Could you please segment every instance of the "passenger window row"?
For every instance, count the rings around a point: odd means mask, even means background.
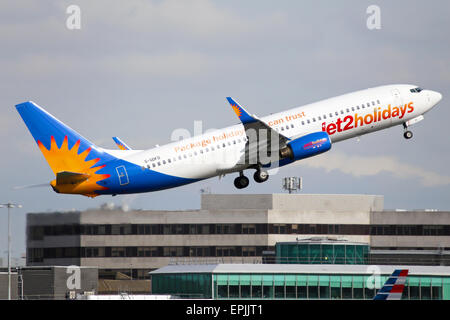
[[[214,146],[209,147],[199,150],[199,152],[195,151],[192,153],[180,155],[171,159],[169,159],[151,163],[146,165],[148,169],[174,162],[178,160],[187,159],[189,155],[189,157],[196,156],[206,153],[210,151],[215,151]],[[357,106],[340,110],[340,114],[349,113],[350,109],[353,113],[354,111],[363,109],[368,108],[372,105],[373,106],[381,104],[379,99],[375,101],[367,102]],[[278,132],[292,129],[296,126],[293,124],[283,126],[285,125],[279,127],[274,129]],[[228,146],[235,145],[241,142],[240,138],[232,141],[228,141]],[[323,114],[322,116],[317,116],[317,121],[327,120],[327,115]],[[333,112],[328,114],[329,118],[333,118],[335,116],[339,116],[339,112],[337,110],[333,116]],[[310,124],[311,120],[310,119],[306,119],[301,121],[301,125]],[[218,144],[217,143],[216,148],[218,149],[227,147],[226,143]],[[411,92],[419,92],[423,89],[419,88],[414,88],[416,89],[411,89]],[[316,117],[312,117],[312,121],[312,122],[316,122]],[[249,139],[243,138],[242,141],[246,141]],[[145,167],[142,168],[145,169]]]
[[[228,143],[220,143],[215,146],[205,147],[204,149],[200,149],[199,152],[196,151],[188,153],[189,154],[185,153],[181,155],[178,155],[178,157],[168,158],[165,160],[155,162],[146,165],[146,168],[150,169],[153,168],[164,165],[172,163],[180,160],[187,159],[188,157],[192,158],[194,156],[198,156],[199,154],[203,154],[208,152],[211,151],[215,151],[216,149],[225,148],[228,146],[236,145],[238,143],[244,142],[248,140],[245,136],[243,139],[239,138],[236,140],[228,141]],[[144,165],[143,169],[145,169]]]
[[[375,101],[377,102],[373,101],[369,102],[365,104],[364,103],[360,106],[358,105],[355,107],[348,108],[337,111],[336,111],[333,116],[333,113],[329,113],[329,118],[332,118],[335,114],[335,116],[339,116],[339,113],[342,114],[349,113],[351,109],[352,112],[363,109],[368,108],[372,105],[373,106],[381,104],[379,99]],[[317,116],[317,121],[325,120],[327,119],[327,115],[325,114],[321,116]],[[309,119],[307,119],[301,121],[301,125],[310,124],[311,122]],[[316,121],[316,117],[312,117],[312,122],[317,122]]]

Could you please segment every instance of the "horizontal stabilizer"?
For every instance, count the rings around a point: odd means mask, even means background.
[[[88,179],[90,176],[89,174],[85,174],[73,172],[64,171],[62,172],[58,172],[56,176],[56,184],[57,186],[62,185],[72,184],[72,185],[81,183],[82,182]]]

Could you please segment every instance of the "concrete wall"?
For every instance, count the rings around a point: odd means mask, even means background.
[[[28,238],[28,226],[35,226],[57,225],[74,224],[80,224],[80,212],[74,212],[39,213],[27,213],[27,237],[26,241],[27,249],[32,248],[42,248],[65,247],[80,247],[80,236],[73,235],[63,236],[50,236],[46,237],[42,240],[32,240]],[[60,265],[80,265],[80,259],[72,259],[64,258],[62,259],[49,259],[39,262],[27,263],[27,265],[39,266]]]
[[[370,224],[370,211],[383,209],[383,197],[368,195],[333,195],[285,194],[203,194],[201,198],[201,209],[182,211],[158,211],[138,210],[125,212],[120,210],[106,210],[102,209],[79,212],[40,214],[30,214],[27,219],[29,225],[46,225],[78,223],[83,224],[248,224],[265,224],[269,223],[280,224]],[[42,241],[27,241],[27,247],[69,247],[78,246],[87,247],[124,246],[272,246],[281,241],[293,241],[297,238],[311,237],[311,235],[254,234],[250,235],[222,234],[210,235],[115,235],[53,236],[47,237]],[[39,265],[93,265],[106,269],[153,269],[166,265],[175,258],[167,257],[136,257],[128,258],[111,257],[105,258],[57,259],[47,259]],[[370,242],[370,236],[345,236],[349,241]],[[253,262],[257,257],[234,257],[240,262],[244,261]]]
[[[436,224],[437,225],[446,225],[450,224],[450,211],[384,211],[378,212],[371,212],[371,218],[372,224],[392,224],[415,225],[419,225],[423,224],[430,225]]]
[[[74,275],[73,270],[71,271],[64,267],[58,267],[54,269],[54,295],[55,299],[64,299],[68,295],[70,291],[74,291],[77,293],[81,294],[85,292],[97,292],[98,282],[98,267],[87,267],[79,268],[80,272],[80,288],[68,288],[68,281],[70,282],[69,276],[70,277]]]
[[[379,225],[450,225],[450,211],[384,211],[380,212],[371,212],[371,223]],[[371,246],[376,247],[397,247],[434,248],[443,247],[450,248],[450,236],[426,236],[390,235],[382,236],[378,235],[371,237]]]
[[[254,194],[250,195],[244,194],[202,194],[201,199],[201,208],[204,210],[236,210],[259,209],[273,209],[273,194]]]
[[[98,269],[95,267],[82,267],[78,268],[79,272],[79,282],[71,281],[77,271],[68,267],[31,267],[22,269],[24,299],[66,299],[68,296],[70,291],[81,294],[85,292],[96,292],[98,285]],[[69,286],[73,284],[75,288]]]
[[[0,272],[0,300],[4,300],[8,299],[8,273],[6,272]],[[11,299],[15,301],[18,297],[18,278],[17,273],[13,272],[15,273],[11,273]]]
[[[22,270],[23,285],[23,289],[24,299],[28,300],[35,299],[53,299],[54,295],[54,281],[53,270],[50,266],[46,268],[41,268],[37,269],[35,268]]]
[[[127,211],[102,209],[79,212],[32,214],[27,215],[27,225],[86,224],[253,224],[368,224],[433,224],[448,225],[450,220],[450,212],[410,212],[383,211],[384,200],[382,196],[372,195],[255,194],[203,194],[201,198],[201,209],[181,211],[159,211],[141,210]],[[274,246],[276,242],[294,241],[300,239],[329,235],[274,234],[262,235],[211,234],[213,235],[119,235],[53,236],[47,237],[42,241],[27,241],[27,248],[65,247],[144,246]],[[124,258],[114,257],[112,258],[47,259],[40,265],[79,265],[86,266],[93,265],[106,269],[152,269],[162,267],[174,260],[181,260],[186,258],[155,257],[142,257]],[[343,238],[350,241],[370,243],[372,247],[450,247],[450,236],[370,236],[350,235],[332,237]],[[252,262],[256,257],[225,257],[226,260],[234,259],[239,262],[245,261]],[[202,258],[187,258],[201,260]]]
[[[35,225],[33,226],[42,225],[51,225],[72,224],[76,224],[80,222],[80,212],[77,211],[73,212],[64,212],[42,213],[27,213],[27,225]]]
[[[144,210],[123,212],[123,211],[108,210],[106,211],[85,211],[80,214],[80,223],[85,224],[147,224],[151,223],[156,224],[187,224],[224,223],[236,222],[234,223],[265,223],[267,220],[267,210],[262,209],[258,210],[253,209],[249,210],[230,210],[218,209],[216,210],[166,211],[149,211]]]
[[[384,200],[384,196],[369,195],[339,194],[341,195],[319,194],[258,194],[254,195],[242,194],[203,194],[201,200],[201,208],[204,210],[236,210],[259,209],[269,209],[284,210],[300,212],[332,212],[337,213],[342,212],[379,211],[383,210]]]

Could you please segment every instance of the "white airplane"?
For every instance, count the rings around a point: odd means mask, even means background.
[[[239,124],[146,150],[133,150],[118,138],[113,137],[120,150],[111,150],[98,147],[58,120],[34,103],[30,101],[16,105],[17,109],[57,178],[49,183],[57,193],[79,194],[91,197],[108,194],[112,195],[155,191],[176,187],[209,178],[237,172],[238,176],[233,183],[239,189],[249,186],[249,180],[244,174],[244,170],[253,169],[255,182],[260,183],[266,181],[269,177],[267,169],[281,166],[328,151],[334,143],[398,125],[403,125],[405,139],[412,139],[410,126],[424,119],[424,115],[442,99],[441,93],[422,89],[414,85],[387,85],[354,92],[262,117],[253,116],[231,98],[227,99],[240,120]]]

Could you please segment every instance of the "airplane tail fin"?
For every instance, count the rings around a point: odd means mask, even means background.
[[[105,166],[104,163],[113,159],[113,157],[69,127],[57,119],[33,102],[29,101],[16,105],[16,108],[19,113],[55,175],[58,179],[51,182],[52,187],[58,192],[69,193],[80,193],[87,192],[86,186],[90,184],[93,190],[92,185],[110,175],[96,173]],[[57,183],[62,181],[65,182],[65,189]],[[77,186],[81,190],[75,190]],[[98,189],[103,188],[97,185]]]
[[[243,124],[254,122],[256,121],[254,117],[249,114],[245,108],[238,104],[233,98],[229,97],[226,97],[227,100],[233,109],[236,114]]]
[[[111,139],[113,139],[117,146],[120,150],[131,150],[131,148],[122,140],[118,137],[114,137]]]
[[[385,283],[383,287],[379,290],[377,294],[373,300],[399,300],[401,299],[405,284],[408,273],[408,269],[398,269],[400,270],[395,270]]]

